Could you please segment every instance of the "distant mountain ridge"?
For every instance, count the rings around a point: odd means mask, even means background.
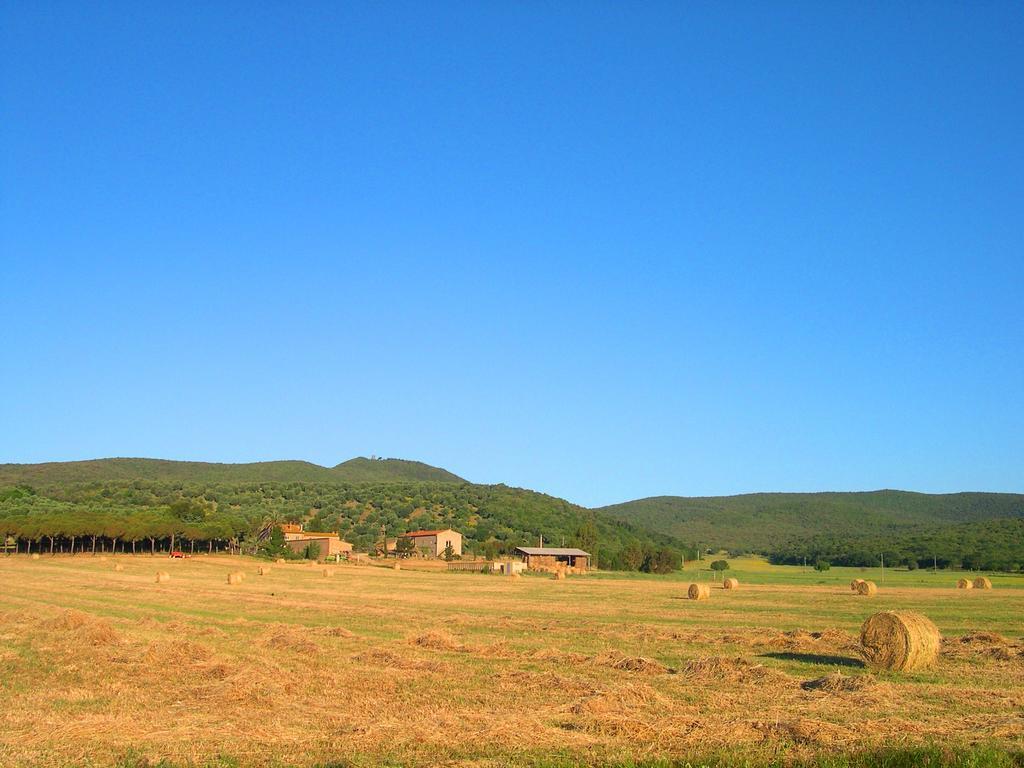
[[[387,482],[429,482],[466,483],[464,479],[446,470],[420,462],[397,459],[375,459],[356,457],[330,468],[304,461],[288,460],[232,464],[140,458],[110,458],[79,461],[30,464],[0,464],[0,484],[56,484],[145,480],[209,483],[300,482],[376,483]]]
[[[601,512],[634,525],[704,547],[763,552],[769,551],[785,542],[817,535],[854,538],[869,534],[896,533],[939,526],[1024,517],[1024,494],[973,492],[946,494],[928,494],[895,490],[865,492],[761,493],[720,497],[653,497],[597,508]]]
[[[718,497],[652,497],[588,510],[560,499],[525,489],[518,498],[525,507],[527,497],[536,501],[537,521],[543,516],[539,509],[569,510],[582,521],[588,513],[685,544],[705,548],[771,553],[784,544],[816,537],[834,537],[849,541],[870,536],[886,536],[1000,519],[1024,519],[1024,494],[982,493],[926,494],[894,490],[862,492],[763,493]],[[58,488],[84,484],[129,483],[137,481],[199,485],[233,485],[261,483],[307,483],[342,485],[440,484],[469,487],[470,482],[444,469],[416,461],[358,457],[329,468],[304,461],[276,461],[234,464],[135,458],[117,458],[35,464],[0,464],[0,486],[19,485]],[[526,531],[533,523],[523,518],[515,527]]]

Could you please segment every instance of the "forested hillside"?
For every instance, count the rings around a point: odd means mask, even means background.
[[[754,494],[724,497],[656,497],[605,507],[598,510],[625,521],[715,550],[769,553],[785,545],[821,536],[851,542],[865,535],[889,536],[902,532],[929,530],[939,526],[1005,518],[1024,517],[1024,494],[966,493],[937,495],[885,490],[865,493]]]
[[[23,484],[35,486],[65,485],[75,483],[143,480],[188,483],[326,482],[370,483],[374,482],[413,481],[465,483],[463,479],[448,471],[419,462],[399,459],[374,459],[358,457],[329,468],[303,461],[278,461],[237,464],[175,461],[137,458],[113,458],[82,461],[33,464],[0,464],[0,486]]]
[[[813,563],[823,559],[834,565],[877,567],[883,563],[888,566],[956,568],[1019,572],[1024,569],[1024,518],[986,520],[963,524],[934,526],[927,530],[887,535],[869,533],[846,537],[820,535],[792,540],[769,553],[770,560],[777,564]]]
[[[256,547],[271,522],[302,521],[311,530],[337,531],[359,550],[372,551],[385,533],[389,538],[413,529],[451,527],[463,532],[466,553],[493,555],[511,552],[516,546],[536,544],[540,536],[552,544],[576,545],[595,553],[601,567],[637,569],[663,551],[659,563],[678,562],[681,546],[669,537],[649,533],[613,518],[540,493],[498,485],[492,486],[435,482],[359,484],[331,482],[195,483],[136,480],[86,483],[59,483],[36,487],[25,485],[0,488],[0,533],[16,536],[23,552],[31,541],[37,549],[69,547],[99,537],[101,547],[116,541],[152,548],[185,541],[189,547]]]
[[[890,565],[932,563],[1012,569],[1024,562],[1024,495],[975,493],[933,495],[895,491],[859,493],[767,494],[704,498],[657,497],[591,510],[545,494],[498,485],[473,485],[442,469],[409,460],[357,458],[329,468],[298,461],[233,464],[124,459],[28,465],[0,464],[0,533],[16,536],[21,546],[69,547],[95,535],[101,547],[115,540],[156,547],[184,539],[190,546],[254,548],[273,522],[302,521],[311,529],[336,531],[363,551],[373,550],[385,533],[390,538],[416,528],[452,527],[464,533],[467,553],[497,555],[537,541],[580,546],[596,554],[601,567],[631,569],[660,566],[698,549],[765,553],[778,563],[822,558],[838,564],[871,565],[884,554]]]

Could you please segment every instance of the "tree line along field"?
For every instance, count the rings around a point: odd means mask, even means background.
[[[762,493],[710,498],[654,497],[598,509],[602,512],[648,529],[692,541],[701,549],[769,554],[776,563],[794,564],[821,559],[842,565],[875,566],[883,555],[889,564],[925,567],[937,563],[939,567],[1015,571],[1024,569],[1024,495],[991,493],[925,494],[890,490],[858,493]]]
[[[921,755],[943,763],[979,766],[1019,764],[1024,736],[1023,584],[1018,576],[999,576],[992,591],[957,591],[945,573],[895,572],[873,598],[852,595],[843,568],[821,574],[753,559],[735,560],[729,572],[742,578],[736,592],[714,588],[706,601],[685,600],[687,580],[712,578],[703,562],[676,576],[501,577],[470,573],[433,573],[349,565],[272,564],[252,558],[218,555],[175,561],[147,556],[29,558],[23,555],[0,558],[0,764],[49,766],[518,765],[831,765],[920,765]],[[887,609],[916,610],[932,618],[945,636],[937,666],[913,673],[874,672],[862,666],[857,648],[857,628],[870,614]],[[242,584],[228,585],[226,575],[245,572]],[[167,570],[171,580],[157,585],[155,570]]]
[[[253,552],[267,547],[266,535],[280,522],[303,522],[309,530],[335,531],[361,551],[374,551],[384,532],[393,537],[414,529],[452,527],[464,535],[464,550],[470,555],[493,556],[510,553],[518,546],[536,544],[542,534],[546,540],[586,548],[603,568],[640,568],[663,552],[660,562],[673,566],[687,553],[681,542],[583,509],[563,500],[522,489],[448,482],[414,482],[374,484],[275,482],[222,484],[137,480],[38,486],[23,485],[0,487],[0,534],[14,537],[20,550],[92,549],[96,537],[99,548],[125,548],[136,551],[169,547],[176,542],[186,549],[224,549]]]
[[[172,536],[205,546],[252,549],[272,521],[302,521],[312,528],[339,532],[360,550],[373,550],[385,528],[391,537],[415,528],[451,526],[463,532],[468,553],[487,556],[510,553],[516,546],[536,544],[542,534],[548,542],[587,548],[604,570],[660,570],[699,551],[757,552],[782,565],[822,559],[836,565],[873,567],[882,561],[894,565],[1020,572],[1024,566],[1024,495],[989,493],[925,494],[889,490],[859,493],[781,493],[699,498],[652,497],[592,510],[531,490],[470,483],[446,470],[413,461],[357,458],[329,468],[301,461],[225,464],[137,459],[115,459],[30,465],[0,465],[0,523],[38,544],[47,536],[98,535],[105,539],[132,537],[134,544],[169,545]]]

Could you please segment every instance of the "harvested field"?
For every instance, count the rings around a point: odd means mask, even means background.
[[[352,764],[493,766],[542,764],[556,750],[567,764],[687,759],[723,752],[753,763],[889,745],[990,743],[1011,750],[1024,741],[1024,659],[1021,642],[1024,590],[1003,581],[995,591],[957,590],[946,576],[942,587],[886,585],[870,602],[851,595],[849,574],[823,582],[766,584],[761,576],[742,575],[743,588],[721,600],[686,600],[691,573],[667,578],[579,576],[559,583],[546,576],[506,577],[338,565],[326,579],[321,568],[281,567],[268,578],[227,585],[225,572],[257,573],[256,561],[217,556],[174,563],[171,581],[155,583],[159,559],[126,557],[124,572],[89,557],[31,559],[24,556],[0,559],[0,766],[121,765],[132,754],[153,764],[205,765],[218,756],[241,766]],[[944,638],[938,659],[930,670],[904,673],[866,670],[858,650],[858,632],[866,617],[883,610],[914,611],[933,619]]]

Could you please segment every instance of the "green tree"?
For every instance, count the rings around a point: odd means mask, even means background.
[[[712,562],[710,565],[711,570],[716,571],[724,571],[729,569],[729,563],[725,560],[720,559]]]
[[[644,553],[639,543],[635,541],[630,541],[622,551],[621,558],[621,565],[625,570],[634,571],[638,570],[644,562]]]
[[[396,556],[405,559],[411,557],[416,553],[415,541],[411,538],[403,536],[397,539],[395,549]]]

